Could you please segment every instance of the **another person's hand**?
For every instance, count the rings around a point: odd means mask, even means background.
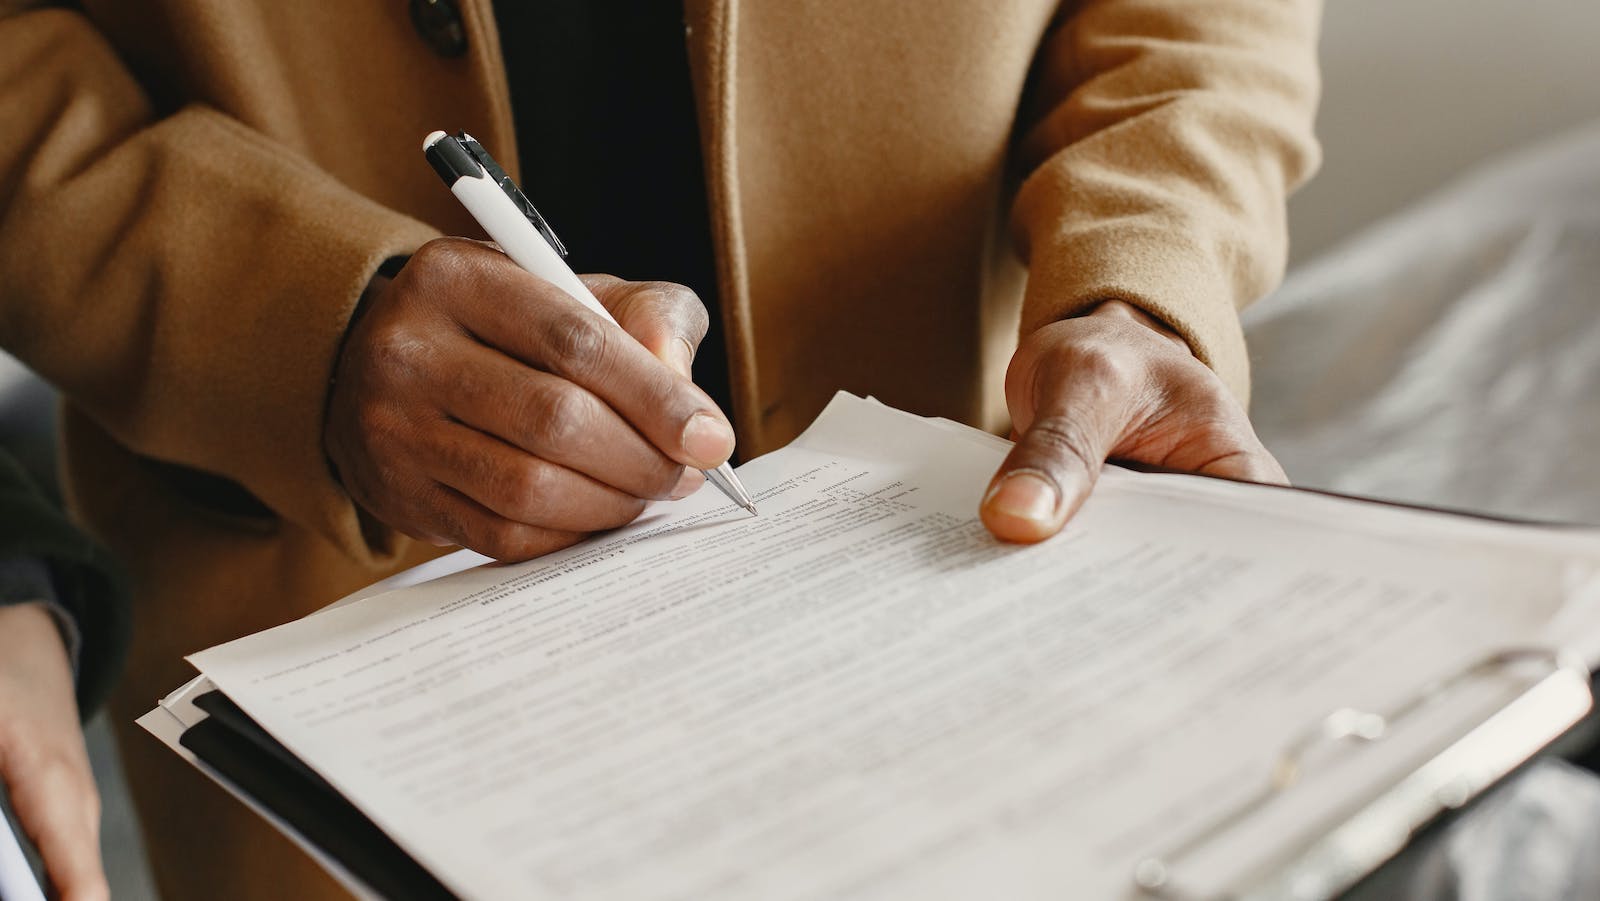
[[[731,456],[735,436],[721,411],[688,377],[690,364],[708,325],[706,310],[692,292],[679,286],[590,275],[585,282],[623,328],[606,322],[555,287],[521,269],[489,244],[446,237],[423,246],[388,285],[377,286],[362,316],[350,330],[336,370],[324,435],[327,452],[352,499],[386,525],[438,544],[456,543],[502,560],[525,559],[571,544],[588,532],[621,526],[636,517],[648,499],[686,496],[704,481],[698,470],[713,468]]]
[[[94,901],[110,896],[98,849],[100,801],[92,776],[78,717],[71,667],[55,620],[42,604],[32,603],[0,607],[0,783],[4,784],[22,829],[38,850],[52,882],[63,901]]]
[[[1181,338],[1129,304],[1109,300],[1083,316],[1054,322],[1032,333],[1021,343],[1007,373],[1006,394],[1018,441],[991,483],[979,511],[992,534],[1013,542],[1037,542],[1056,534],[1090,494],[1105,460],[1122,459],[1179,470],[1261,482],[1287,482],[1284,472],[1256,436],[1242,407],[1212,371],[1196,359]]]

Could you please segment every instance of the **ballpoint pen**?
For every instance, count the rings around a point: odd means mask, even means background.
[[[557,286],[593,312],[615,325],[615,320],[564,261],[566,251],[548,224],[505,172],[476,140],[464,132],[455,137],[437,130],[426,137],[423,148],[429,162],[455,196],[509,258],[530,273]],[[703,474],[732,501],[753,514],[757,512],[752,500],[727,462]]]

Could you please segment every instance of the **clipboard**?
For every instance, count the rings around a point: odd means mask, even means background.
[[[1461,808],[1558,739],[1596,706],[1589,670],[1578,656],[1548,648],[1508,648],[1488,655],[1445,678],[1430,682],[1386,709],[1375,711],[1344,707],[1331,712],[1286,747],[1255,794],[1208,817],[1186,837],[1134,863],[1130,880],[1144,897],[1164,901],[1248,901],[1329,899],[1348,889],[1400,852],[1415,834],[1442,815]],[[1238,828],[1315,775],[1306,758],[1316,749],[1360,754],[1362,745],[1378,745],[1398,726],[1454,690],[1472,682],[1496,678],[1520,679],[1528,686],[1510,702],[1381,793],[1332,826],[1318,830],[1320,836],[1228,889],[1196,888],[1186,877],[1185,864],[1222,836]]]
[[[1156,901],[1274,901],[1330,899],[1349,889],[1401,851],[1418,831],[1448,812],[1463,808],[1565,733],[1595,707],[1590,672],[1577,656],[1542,648],[1518,648],[1490,654],[1448,678],[1432,682],[1382,712],[1341,708],[1330,713],[1288,746],[1255,794],[1239,805],[1212,813],[1190,836],[1134,863],[1130,880],[1136,893]],[[1315,747],[1360,754],[1362,746],[1380,744],[1391,730],[1453,689],[1476,680],[1495,677],[1524,679],[1527,687],[1505,705],[1392,786],[1331,827],[1317,830],[1319,837],[1233,889],[1218,893],[1195,890],[1185,882],[1184,862],[1220,834],[1236,827],[1316,774],[1306,759]],[[348,851],[350,842],[393,843],[374,825],[352,830],[340,849],[323,846],[303,833],[304,820],[291,815],[234,780],[241,774],[203,753],[190,758],[203,772],[253,807],[312,854],[361,897],[431,898],[444,891],[430,880],[406,882],[402,891]],[[191,706],[196,695],[227,704],[202,676],[163,702]],[[200,752],[183,738],[188,728],[170,735],[170,743]],[[256,740],[287,753],[261,732]],[[210,722],[206,713],[194,707],[196,723]],[[386,885],[388,891],[376,892],[366,880]]]
[[[1571,615],[1581,630],[1554,631],[1556,614],[1573,600],[1566,558],[1582,556],[1585,574],[1600,573],[1600,559],[1584,535],[1581,555],[1554,536],[1499,539],[1458,524],[1427,533],[1449,543],[1481,540],[1510,552],[1523,550],[1525,540],[1546,548],[1565,575],[1557,580],[1542,563],[1534,574],[1551,579],[1540,597],[1554,606],[1535,619],[1517,620],[1515,632],[1453,627],[1463,611],[1441,606],[1426,630],[1404,633],[1427,642],[1431,655],[1423,665],[1383,670],[1383,660],[1406,658],[1410,647],[1397,643],[1384,644],[1385,655],[1374,656],[1375,672],[1340,669],[1350,680],[1334,684],[1318,679],[1313,660],[1299,671],[1265,655],[1208,686],[1216,695],[1186,694],[1161,715],[1183,726],[1182,738],[1198,736],[1196,744],[1205,754],[1203,780],[1191,778],[1195,758],[1169,744],[1158,748],[1160,790],[1141,791],[1133,778],[1118,784],[1128,794],[1100,798],[1106,808],[1135,809],[1138,816],[1076,821],[1056,836],[1040,831],[1017,850],[1040,864],[1034,875],[997,857],[995,868],[1021,874],[1009,884],[1042,898],[1072,890],[1074,876],[1092,868],[1093,890],[1074,893],[1081,896],[1126,898],[1134,894],[1171,901],[1211,898],[1323,898],[1348,888],[1400,850],[1412,833],[1445,811],[1466,804],[1488,786],[1543,750],[1594,706],[1585,665],[1544,647],[1512,647],[1471,663],[1481,649],[1500,647],[1511,633],[1534,645],[1552,633],[1587,642],[1584,660],[1600,658],[1600,598],[1584,598],[1583,610]],[[877,447],[890,436],[893,453],[912,453],[899,443],[920,448],[940,438],[931,430],[915,435],[892,431],[907,422],[874,413],[870,404],[847,402],[839,407],[837,434],[821,431],[813,452],[848,449],[858,441]],[[1208,700],[1277,672],[1318,685],[1313,705],[1294,691],[1294,684],[1262,685],[1272,718],[1265,724],[1250,722],[1237,704],[1225,710],[1227,728],[1248,729],[1249,740],[1207,730]],[[498,593],[512,576],[466,580],[433,596],[411,596],[419,608],[399,616],[406,623],[443,603],[455,603],[489,589]],[[1253,517],[1257,510],[1218,484],[1196,482],[1184,501],[1198,518],[1218,504]],[[266,726],[275,708],[251,691],[259,672],[252,668],[223,666],[213,675],[240,688],[239,707],[248,712],[253,699]],[[1370,628],[1380,637],[1384,620],[1359,621],[1340,614],[1324,629],[1293,633],[1282,654],[1302,655],[1312,639],[1338,635],[1332,629]],[[973,468],[995,448],[992,438],[956,432],[945,449],[955,463]],[[1290,489],[1259,495],[1263,509],[1280,517],[1334,514],[1319,498],[1314,509],[1297,503],[1288,513],[1278,503]],[[918,486],[934,488],[945,474],[933,458],[916,457]],[[1125,729],[1111,749],[1163,741],[1162,731]],[[316,627],[314,617],[286,628],[308,640],[329,641],[333,629]],[[1081,771],[1085,780],[1125,764],[1119,754],[1107,753],[1093,761],[1098,767]],[[1524,582],[1509,580],[1491,594],[1472,595],[1485,604],[1502,600]],[[1115,659],[1122,672],[1135,673],[1151,659],[1128,654]],[[1310,722],[1302,718],[1326,713],[1321,704],[1356,701],[1373,709],[1341,708]],[[1257,593],[1265,604],[1279,600],[1278,581],[1264,581]],[[302,745],[332,761],[347,746]],[[1231,653],[1219,642],[1195,642],[1193,653]],[[408,812],[382,818],[396,824],[397,839],[405,839]],[[1177,482],[1159,482],[1155,501],[1172,500]],[[1405,524],[1383,519],[1377,537],[1399,532]],[[1368,659],[1353,641],[1343,661]],[[957,897],[970,883],[951,879],[948,895]],[[453,861],[434,855],[442,880]],[[464,857],[484,871],[499,861]],[[938,826],[959,838],[961,822]],[[1071,850],[1065,864],[1049,856],[1060,850]],[[1041,754],[1037,768],[1048,771],[1053,762]],[[1021,792],[1034,786],[1019,782],[1017,796],[1031,798]],[[1350,571],[1358,579],[1369,575],[1365,569]],[[1166,685],[1147,679],[1152,692]],[[381,623],[373,629],[391,629],[394,623]],[[1108,682],[1107,695],[1121,685]],[[285,746],[299,742],[285,734]],[[418,832],[406,846],[423,840]],[[180,734],[171,743],[183,749]]]

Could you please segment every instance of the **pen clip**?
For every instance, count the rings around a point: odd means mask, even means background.
[[[503,169],[476,139],[464,132],[457,134],[457,139],[465,150],[479,163],[524,216],[563,259],[568,256],[567,250],[544,218]]]

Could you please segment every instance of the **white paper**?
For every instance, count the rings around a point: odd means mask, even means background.
[[[0,812],[0,897],[9,901],[45,901],[44,895],[18,840],[13,832],[6,816]]]
[[[1093,898],[1129,896],[1131,865],[1261,786],[1282,747],[1338,706],[1378,708],[1504,644],[1537,642],[1600,561],[1593,534],[1546,534],[1258,487],[1112,470],[1062,536],[1032,548],[992,541],[974,517],[980,493],[1005,451],[1003,443],[842,395],[796,445],[740,468],[763,514],[752,519],[706,489],[684,503],[656,505],[634,526],[529,564],[474,569],[367,599],[203,652],[190,659],[252,717],[346,795],[455,891],[469,898]],[[1288,795],[1266,844],[1294,841],[1456,735],[1425,731],[1330,762],[1339,779]],[[1505,686],[1435,717],[1466,722],[1503,698]]]

